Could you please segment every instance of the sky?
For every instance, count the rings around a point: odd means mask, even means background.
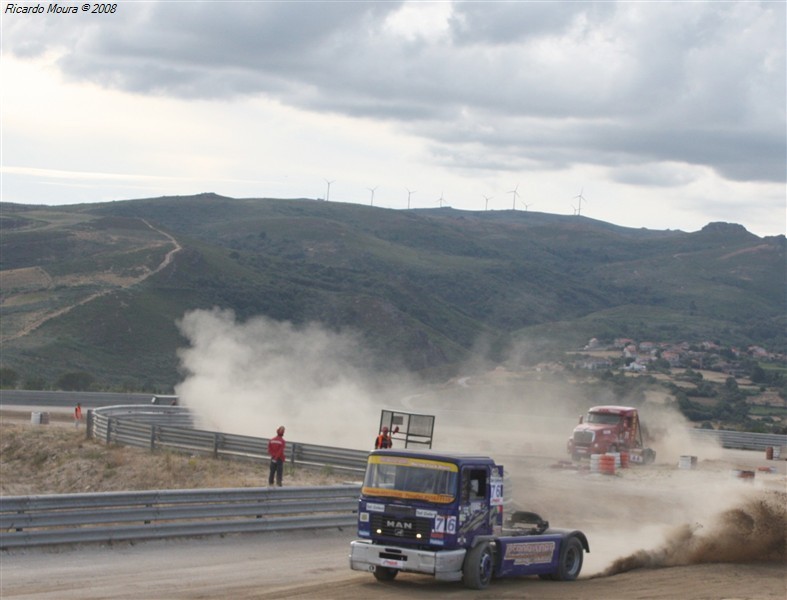
[[[695,231],[716,220],[737,223],[763,237],[787,231],[786,2],[539,2],[187,1],[117,1],[104,15],[81,11],[82,3],[59,2],[57,6],[78,8],[77,14],[46,14],[49,2],[3,3],[0,109],[2,201],[57,205],[212,192],[230,197],[307,198],[399,209],[523,210],[588,217],[630,227]],[[44,14],[21,12],[40,4]]]

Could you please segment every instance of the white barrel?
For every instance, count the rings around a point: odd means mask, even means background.
[[[34,424],[41,424],[41,413],[39,412],[32,412],[31,415],[31,423]]]
[[[776,460],[780,459],[782,452],[782,447],[780,446],[774,446],[773,449],[773,459]]]
[[[679,461],[678,465],[680,469],[694,469],[696,465],[697,461],[697,457],[688,455],[681,455]]]
[[[607,454],[615,457],[615,465],[616,469],[622,468],[621,467],[621,457],[620,452],[608,452]]]
[[[590,473],[598,473],[599,471],[600,454],[590,454]]]

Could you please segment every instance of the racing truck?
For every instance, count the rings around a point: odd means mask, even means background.
[[[369,455],[358,508],[358,539],[350,543],[350,569],[371,572],[378,581],[391,581],[401,572],[428,574],[441,581],[461,581],[471,589],[485,589],[494,578],[538,575],[545,579],[569,581],[578,578],[583,562],[583,552],[590,552],[586,535],[579,530],[553,529],[538,514],[519,510],[504,520],[504,468],[488,456],[391,449],[374,451]]]
[[[644,447],[642,429],[637,408],[625,406],[605,405],[590,408],[585,418],[580,417],[579,421],[567,443],[567,450],[574,461],[595,454],[615,453],[621,451],[629,452],[629,462],[649,464],[655,460],[656,451]]]

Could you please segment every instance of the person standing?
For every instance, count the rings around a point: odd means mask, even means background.
[[[75,427],[78,429],[83,417],[82,411],[80,403],[77,403],[74,410],[74,417]]]
[[[282,487],[283,467],[285,460],[285,455],[286,443],[283,437],[285,430],[285,426],[279,426],[276,431],[277,435],[268,441],[268,453],[271,460],[270,464],[269,485],[273,486],[275,478],[277,486]]]
[[[375,441],[375,449],[385,449],[392,448],[392,435],[387,426],[383,426],[381,431]],[[398,426],[394,428],[393,433],[398,433],[399,429]]]

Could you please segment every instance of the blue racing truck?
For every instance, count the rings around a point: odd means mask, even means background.
[[[350,565],[352,569],[370,572],[380,581],[392,581],[400,571],[429,574],[442,581],[461,581],[469,588],[484,590],[494,578],[537,575],[542,578],[567,581],[577,579],[583,563],[583,552],[590,552],[587,538],[581,531],[550,528],[548,522],[532,512],[516,511],[504,523],[503,504],[503,467],[486,456],[392,449],[374,451],[369,456],[358,508],[358,540],[351,542]]]

